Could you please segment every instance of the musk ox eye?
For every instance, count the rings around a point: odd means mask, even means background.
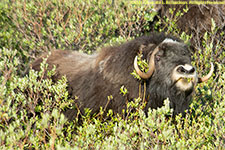
[[[184,56],[188,54],[186,52],[182,52],[183,57]]]
[[[155,57],[156,61],[160,61],[160,55],[156,55]]]

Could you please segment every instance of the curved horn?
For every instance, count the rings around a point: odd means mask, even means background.
[[[207,81],[213,74],[214,70],[214,66],[212,62],[211,63],[211,67],[210,71],[206,76],[199,78],[198,79],[198,83],[201,83]]]
[[[141,78],[146,79],[150,78],[153,73],[155,69],[155,60],[154,62],[155,58],[155,54],[159,51],[158,45],[154,50],[150,57],[149,64],[148,63],[149,68],[148,72],[144,73],[139,69],[137,62],[137,56],[135,57],[134,62],[134,67],[137,73]]]

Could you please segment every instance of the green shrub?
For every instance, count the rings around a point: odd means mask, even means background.
[[[68,49],[77,50],[89,53],[96,51],[97,47],[107,44],[123,41],[134,36],[139,36],[151,30],[149,25],[156,14],[151,7],[143,6],[130,5],[121,0],[116,1],[114,5],[111,5],[111,1],[97,0],[88,1],[78,0],[76,1],[72,0],[62,1],[34,0],[35,1],[15,0],[11,1],[7,0],[3,0],[0,4],[1,11],[0,26],[2,30],[0,37],[0,48],[17,49],[21,58],[25,64],[33,59],[37,55],[45,51],[49,51],[53,49]]]
[[[60,138],[58,142],[58,137],[64,138],[63,132],[66,120],[62,112],[65,108],[70,107],[70,105],[73,100],[69,99],[67,89],[66,91],[67,83],[66,78],[64,77],[56,83],[53,83],[50,77],[54,74],[54,70],[52,71],[46,71],[47,65],[43,63],[41,66],[41,72],[35,72],[34,70],[30,70],[28,75],[24,77],[19,77],[16,73],[17,67],[19,63],[17,57],[15,57],[17,50],[11,50],[5,49],[0,49],[0,66],[2,73],[0,80],[1,85],[0,90],[1,91],[0,98],[0,105],[1,103],[0,111],[1,115],[0,116],[1,149],[14,149],[18,147],[22,149],[27,147],[30,148],[50,148],[52,142],[54,143],[61,142]],[[46,72],[48,72],[49,78],[43,80],[43,77]]]

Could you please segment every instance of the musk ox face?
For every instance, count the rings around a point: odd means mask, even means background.
[[[163,77],[164,76],[167,85],[174,86],[178,89],[176,90],[185,91],[192,91],[197,81],[197,75],[196,70],[191,64],[191,55],[186,45],[182,43],[174,41],[170,39],[165,39],[159,47],[159,51],[156,55],[156,73],[160,75],[159,76]],[[166,75],[165,72],[169,72]]]
[[[149,65],[149,69],[147,73],[144,73],[140,71],[137,65],[137,57],[135,58],[134,63],[134,67],[137,73],[144,79],[148,81],[148,88],[149,98],[148,103],[146,109],[150,107],[155,108],[158,106],[162,106],[164,99],[169,98],[171,103],[170,104],[174,110],[175,114],[184,112],[184,110],[188,108],[195,85],[202,82],[207,80],[212,75],[213,71],[213,64],[211,70],[208,75],[202,78],[198,78],[196,69],[191,63],[191,53],[189,50],[187,45],[181,42],[180,42],[167,38],[156,47],[155,47],[153,51],[150,55]]]

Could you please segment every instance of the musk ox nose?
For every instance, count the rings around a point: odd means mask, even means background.
[[[177,68],[177,72],[181,73],[182,74],[194,74],[195,72],[195,68],[192,66],[188,64],[184,64],[186,65],[181,65]]]

